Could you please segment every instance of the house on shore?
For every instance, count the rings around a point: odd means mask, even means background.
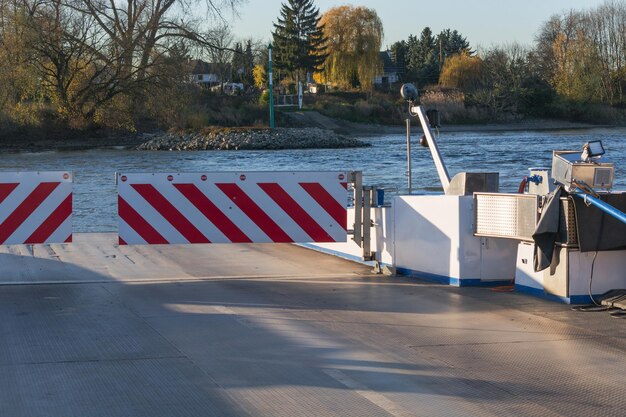
[[[382,64],[383,72],[375,76],[374,81],[375,86],[380,86],[392,84],[400,82],[405,71],[403,63],[396,63],[393,58],[391,51],[387,50],[388,51],[381,51],[379,54],[379,58]]]
[[[230,71],[222,69],[220,72],[220,66],[217,64],[211,63],[198,59],[189,60],[189,66],[191,69],[191,81],[194,83],[205,86],[209,88],[222,82],[222,77],[219,75]]]

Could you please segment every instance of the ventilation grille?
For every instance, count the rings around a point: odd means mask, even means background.
[[[500,194],[476,193],[474,197],[475,203],[475,236],[507,238],[520,240],[531,241],[538,219],[538,211],[539,197],[535,195],[513,194]]]

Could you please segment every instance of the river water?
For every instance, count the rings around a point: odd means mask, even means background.
[[[373,145],[369,148],[318,150],[157,152],[105,149],[78,151],[56,151],[32,153],[5,153],[0,156],[0,171],[25,171],[68,170],[74,173],[74,232],[115,231],[117,227],[115,172],[206,172],[223,171],[328,170],[363,171],[364,184],[381,186],[395,191],[387,192],[387,196],[407,191],[406,140],[404,134],[362,138]],[[616,167],[615,189],[626,189],[626,128],[580,130],[446,133],[439,137],[439,147],[451,177],[458,172],[500,172],[500,191],[515,192],[528,167],[551,167],[552,150],[580,150],[583,142],[601,139],[607,152],[606,158],[614,162]],[[437,193],[440,185],[429,151],[417,145],[417,139],[414,135],[412,155],[413,193]]]

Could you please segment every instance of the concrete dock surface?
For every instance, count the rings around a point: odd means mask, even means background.
[[[497,293],[485,288],[456,288],[426,283],[410,278],[374,275],[368,267],[292,245],[262,244],[252,245],[116,246],[114,234],[77,234],[72,245],[0,246],[0,377],[0,416],[15,417],[156,416],[342,416],[626,416],[626,320],[611,318],[608,313],[573,312],[568,306],[513,293]]]

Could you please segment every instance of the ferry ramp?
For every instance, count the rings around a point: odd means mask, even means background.
[[[602,313],[576,313],[567,307],[517,294],[497,293],[481,288],[450,288],[406,278],[373,275],[368,267],[291,245],[270,245],[116,246],[114,234],[76,234],[73,245],[0,246],[0,416],[221,416],[623,416],[626,409],[626,322]]]

